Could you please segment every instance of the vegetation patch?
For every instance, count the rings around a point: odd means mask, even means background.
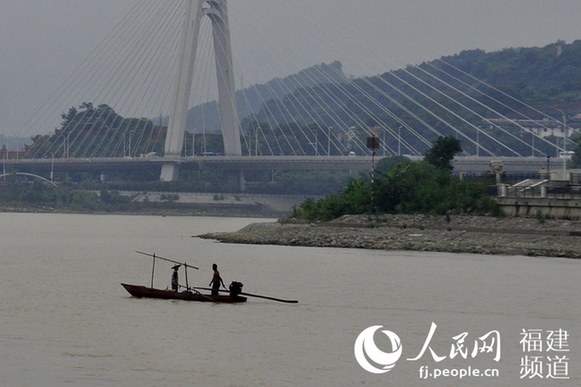
[[[464,180],[451,174],[452,170],[451,161],[461,148],[458,140],[452,137],[440,137],[427,152],[425,160],[420,162],[400,161],[394,165],[384,158],[379,164],[375,179],[371,180],[366,178],[352,179],[336,193],[328,195],[317,201],[308,199],[293,209],[292,218],[314,221],[328,221],[347,214],[382,213],[398,213],[411,214],[418,213],[440,215],[445,215],[448,222],[451,214],[469,213],[474,214],[499,215],[501,211],[494,200],[487,195],[487,180]]]

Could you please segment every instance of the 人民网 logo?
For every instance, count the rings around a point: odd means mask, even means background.
[[[355,358],[363,369],[371,373],[378,374],[382,374],[390,371],[401,356],[402,352],[402,344],[398,335],[391,331],[387,330],[380,331],[387,336],[391,343],[391,352],[385,352],[377,347],[374,338],[376,332],[384,326],[376,325],[367,328],[360,333],[355,342],[354,349]]]

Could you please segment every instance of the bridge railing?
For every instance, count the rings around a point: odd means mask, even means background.
[[[491,197],[519,198],[542,199],[550,198],[557,199],[581,199],[581,186],[570,186],[558,187],[536,186],[533,187],[529,186],[524,187],[500,185],[490,186],[488,191]]]

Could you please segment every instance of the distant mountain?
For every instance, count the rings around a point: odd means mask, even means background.
[[[479,49],[463,51],[458,54],[388,72],[377,76],[352,79],[348,83],[324,84],[306,89],[298,89],[282,98],[267,101],[255,116],[261,127],[274,127],[288,123],[333,127],[343,131],[352,126],[365,128],[379,125],[384,128],[395,128],[403,126],[413,129],[416,134],[407,139],[414,148],[421,151],[427,147],[419,138],[434,140],[437,132],[455,136],[464,131],[469,138],[475,138],[474,126],[488,127],[487,119],[499,117],[545,119],[549,116],[560,122],[564,111],[569,126],[581,128],[581,40],[570,44],[560,41],[543,47],[510,48],[488,53]],[[492,136],[522,154],[530,153],[525,143],[516,139],[527,135],[518,131],[510,135],[495,132]],[[497,155],[511,155],[509,150],[488,137],[480,142]],[[546,142],[537,146],[537,153],[548,154],[556,146]],[[476,146],[468,141],[462,145],[467,149]],[[559,140],[549,136],[548,140],[554,144]]]
[[[279,99],[299,89],[315,87],[322,84],[337,84],[349,82],[342,70],[342,65],[338,60],[329,64],[324,63],[307,68],[295,74],[282,78],[275,78],[265,84],[253,85],[242,90],[236,91],[236,97],[238,112],[238,116],[243,128],[259,112],[265,102],[272,99]],[[195,128],[198,134],[204,128],[206,132],[220,132],[220,126],[216,100],[193,107],[188,112],[186,127],[190,132]]]
[[[256,116],[259,121],[283,123],[288,122],[307,123],[314,117],[319,117],[323,124],[332,125],[332,117],[341,117],[347,125],[370,121],[370,115],[383,116],[386,108],[397,116],[409,114],[403,111],[400,104],[405,102],[401,92],[422,94],[417,99],[432,98],[445,104],[445,99],[430,86],[436,84],[432,75],[449,83],[448,93],[458,101],[468,103],[453,88],[466,88],[459,82],[465,82],[481,90],[488,84],[516,99],[545,111],[558,105],[572,116],[581,112],[581,40],[568,44],[559,42],[540,48],[511,48],[489,53],[479,49],[466,51],[419,65],[388,72],[378,76],[356,79],[347,84],[328,85],[316,87],[307,93],[302,90],[298,90],[277,101],[269,101]],[[501,104],[488,101],[490,105],[503,114],[511,115],[511,110]],[[289,106],[291,101],[300,101],[287,110],[274,109],[275,104]],[[322,100],[327,108],[321,113],[319,103],[314,103],[314,98]],[[422,115],[421,111],[413,106],[406,106],[413,113]],[[499,102],[507,102],[507,97],[496,93]],[[479,106],[471,106],[478,112]],[[488,89],[488,94],[495,94]],[[345,110],[351,113],[348,117]]]
[[[560,41],[541,48],[537,47],[523,48],[510,48],[495,52],[487,53],[481,50],[464,51],[456,55],[445,57],[440,61],[433,63],[436,67],[442,67],[441,61],[446,62],[467,73],[506,92],[512,96],[529,104],[533,104],[539,107],[555,104],[577,103],[581,101],[581,41],[576,41],[570,44]]]
[[[309,133],[321,138],[317,146],[327,141],[321,133],[334,132],[337,137],[329,153],[345,152],[343,148],[357,147],[364,151],[369,128],[381,133],[387,148],[394,150],[402,146],[405,153],[422,154],[439,135],[460,137],[465,154],[475,155],[479,149],[498,156],[554,153],[561,139],[550,131],[532,145],[527,143],[532,135],[519,127],[500,128],[491,126],[489,119],[505,118],[541,120],[552,119],[554,124],[562,121],[564,114],[570,127],[581,128],[581,40],[569,44],[559,41],[542,47],[508,48],[493,52],[475,49],[377,75],[352,79],[345,76],[340,61],[312,66],[288,77],[274,79],[264,84],[251,86],[236,92],[238,114],[243,132],[252,131],[253,121],[258,123],[264,137],[268,137],[268,149],[261,149],[262,154],[294,153],[293,146],[307,153],[313,150]],[[217,134],[221,132],[216,100],[189,109],[186,127],[189,132]],[[488,129],[486,135],[478,137],[476,127]],[[326,149],[316,149],[315,153],[329,151],[329,141]],[[271,149],[270,144],[276,144],[276,149]],[[290,144],[299,141],[304,145]]]

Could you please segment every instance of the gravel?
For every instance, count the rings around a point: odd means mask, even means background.
[[[236,232],[222,232],[199,235],[197,237],[216,240],[227,243],[260,244],[298,246],[376,249],[507,255],[516,255],[573,258],[581,258],[581,221],[509,217],[500,218],[479,216],[462,216],[388,215],[373,216],[363,215],[348,215],[334,221],[323,223],[307,223],[288,220],[266,223],[253,223]]]

